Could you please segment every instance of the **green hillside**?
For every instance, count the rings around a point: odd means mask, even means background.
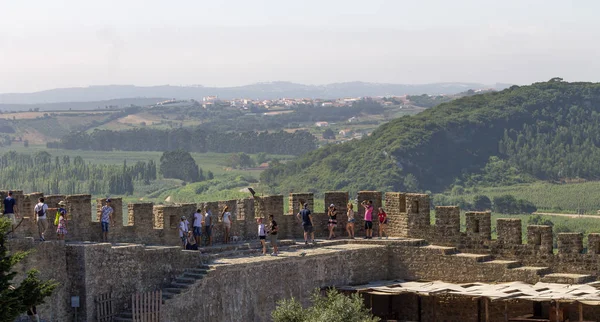
[[[454,183],[463,183],[483,185],[508,184],[526,182],[536,179],[553,180],[578,177],[589,179],[600,178],[600,148],[600,83],[568,83],[557,77],[549,81],[521,87],[514,86],[504,91],[466,97],[434,107],[417,115],[401,117],[381,126],[364,139],[343,144],[326,146],[305,155],[295,161],[280,165],[264,172],[261,177],[262,181],[274,189],[281,191],[344,189],[352,191],[371,189],[392,190],[421,190],[442,191]]]

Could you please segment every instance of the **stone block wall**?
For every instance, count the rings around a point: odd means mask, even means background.
[[[385,192],[385,198],[386,212],[388,216],[388,232],[390,236],[401,237],[406,237],[409,235],[408,224],[408,218],[406,212],[406,194],[399,192]]]
[[[407,222],[409,231],[409,236],[422,236],[427,234],[431,223],[430,214],[430,205],[429,196],[425,194],[419,194],[407,193],[406,196]]]
[[[557,240],[558,254],[581,254],[583,251],[583,233],[559,233],[557,236]]]
[[[497,229],[497,242],[502,244],[509,245],[522,245],[522,230],[521,219],[515,219],[501,218],[497,220],[496,231]]]
[[[66,207],[68,214],[68,233],[65,238],[68,240],[99,240],[101,232],[99,227],[92,227],[91,200],[91,195],[87,194],[81,194],[79,195],[69,195],[65,197]]]
[[[439,235],[451,237],[460,235],[460,211],[459,207],[455,206],[439,206],[435,208],[435,218],[436,220],[435,225]]]
[[[591,233],[589,234],[588,235],[588,244],[587,253],[590,254],[597,255],[595,254],[600,254],[600,233]]]
[[[542,225],[529,225],[527,228],[527,244],[531,246],[532,250],[536,253],[552,254],[553,250],[553,241],[552,226]]]

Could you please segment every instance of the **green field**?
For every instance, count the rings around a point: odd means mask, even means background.
[[[508,186],[479,188],[466,189],[465,194],[455,195],[447,194],[451,198],[463,197],[467,202],[472,202],[474,196],[480,194],[485,195],[492,199],[497,196],[508,194],[513,195],[518,199],[524,199],[532,202],[537,206],[538,210],[544,212],[567,213],[576,213],[579,208],[586,214],[596,214],[600,207],[600,181],[591,181],[580,183],[558,184],[544,182],[537,182],[533,183]]]

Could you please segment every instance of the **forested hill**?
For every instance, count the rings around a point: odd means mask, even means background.
[[[503,91],[467,97],[439,105],[414,116],[404,116],[381,126],[367,138],[345,144],[327,146],[309,153],[295,161],[277,166],[263,173],[262,181],[275,189],[320,191],[346,189],[352,191],[373,189],[390,190],[422,190],[441,191],[456,181],[475,178],[486,181],[503,180],[507,175],[552,179],[577,177],[591,179],[600,179],[600,83],[568,83],[556,78],[546,82],[521,87],[515,86]]]

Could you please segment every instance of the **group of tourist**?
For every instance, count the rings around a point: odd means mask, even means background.
[[[309,244],[309,242],[315,243],[312,213],[308,207],[308,203],[301,202],[302,209],[296,214],[303,227],[305,244]],[[365,235],[364,239],[372,239],[373,231],[373,205],[371,200],[364,200],[361,204],[365,210],[364,221]],[[335,229],[337,226],[337,210],[334,204],[330,204],[327,210],[329,237],[330,240],[336,238]],[[346,229],[349,239],[355,239],[355,223],[356,221],[352,203],[347,203],[347,213],[346,211],[347,221]],[[385,235],[386,239],[388,238],[386,231],[388,220],[387,215],[381,206],[378,209],[379,233],[379,240]]]
[[[206,207],[203,209],[197,209],[193,216],[193,222],[191,228],[186,216],[181,216],[178,230],[182,248],[188,250],[197,250],[203,246],[212,246],[212,231],[215,223],[211,210]],[[278,227],[273,215],[270,215],[268,227],[263,223],[262,218],[257,218],[258,232],[258,236],[262,246],[262,254],[266,256],[267,250],[266,244],[267,234],[274,250],[272,256],[278,256],[277,237]],[[231,234],[232,216],[227,205],[221,212],[220,217],[223,227],[224,238],[223,242],[227,244],[231,242]]]
[[[192,217],[193,221],[191,226],[186,217],[182,216],[178,228],[182,249],[197,250],[202,246],[212,246],[212,232],[215,222],[211,210],[205,207],[197,210]],[[34,218],[37,225],[40,242],[46,240],[45,234],[49,226],[48,219],[50,213],[55,213],[54,224],[58,240],[64,240],[67,233],[67,212],[64,201],[60,201],[57,208],[49,208],[42,196],[34,208]],[[261,243],[263,256],[267,253],[266,241],[268,236],[274,250],[272,256],[278,255],[277,239],[278,227],[273,215],[269,215],[268,227],[264,224],[262,218],[257,218],[258,231],[258,237]],[[307,203],[301,201],[301,210],[297,213],[297,217],[303,227],[305,244],[316,243],[314,235],[314,224],[312,215]],[[103,241],[108,241],[109,227],[115,225],[113,214],[114,210],[111,205],[111,201],[108,197],[104,202],[100,212],[100,218]],[[11,229],[13,233],[17,225],[18,213],[17,205],[11,190],[3,202],[3,215],[11,221]],[[364,217],[365,239],[372,239],[373,233],[373,204],[371,200],[364,200],[361,205],[365,210]],[[220,211],[220,218],[223,225],[224,243],[228,244],[231,240],[231,234],[232,216],[227,205]],[[327,210],[328,221],[329,239],[336,239],[336,232],[338,211],[334,204],[330,204]],[[346,231],[349,238],[354,240],[356,219],[351,201],[347,206],[347,220]],[[386,231],[388,220],[387,215],[383,209],[379,207],[377,217],[379,224],[379,240],[384,236],[388,238]]]
[[[64,240],[68,232],[68,219],[65,201],[59,201],[57,208],[51,208],[45,203],[45,199],[41,196],[33,209],[33,217],[37,227],[40,242],[46,241],[46,233],[50,225],[49,218],[53,212],[55,214],[52,222],[54,227],[56,227],[57,240]],[[17,220],[19,218],[16,200],[14,199],[12,191],[8,191],[7,196],[3,201],[3,217],[7,218],[11,223],[11,232],[14,237],[14,232],[18,225]],[[114,226],[113,211],[110,199],[106,199],[105,203],[101,209],[101,224],[104,242],[108,240],[109,225]]]

